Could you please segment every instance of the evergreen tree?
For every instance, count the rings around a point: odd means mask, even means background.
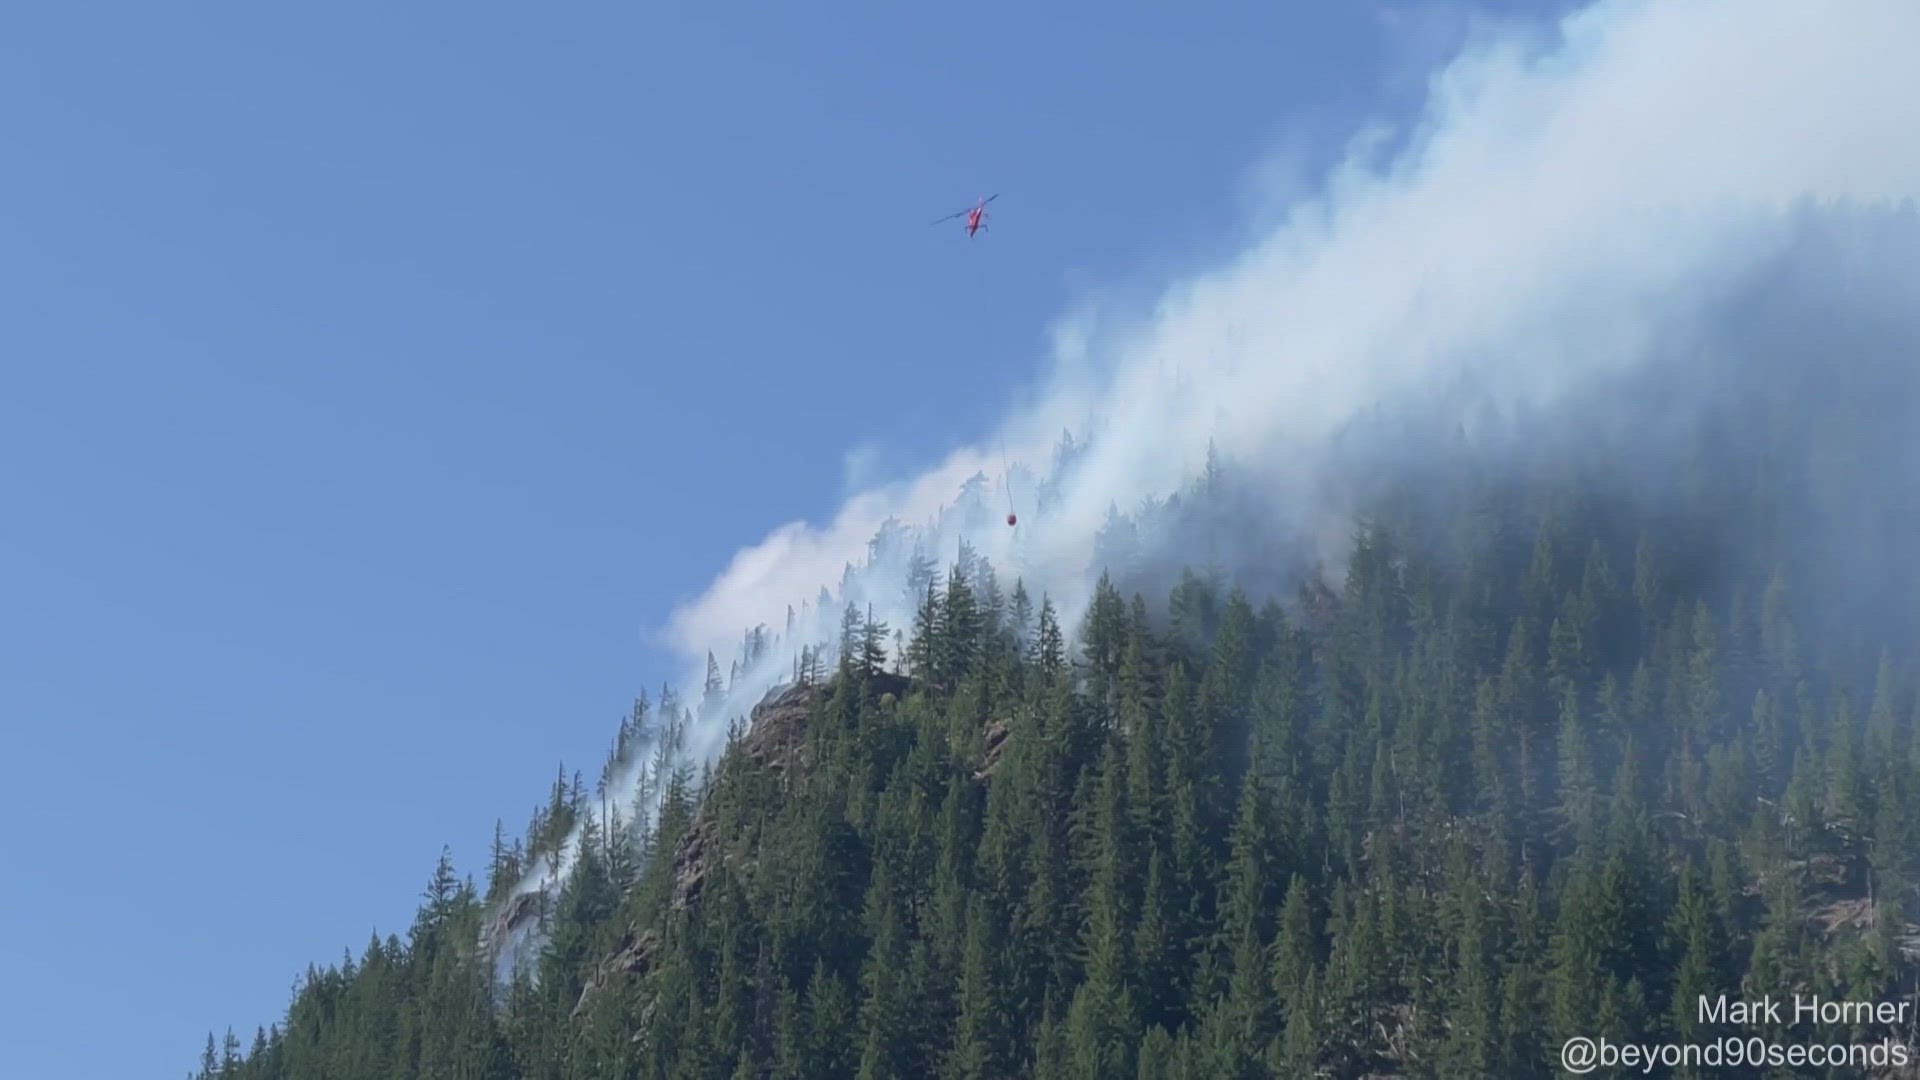
[[[1098,583],[1069,636],[1058,607],[963,545],[944,577],[898,525],[874,540],[880,579],[850,571],[839,589],[840,642],[795,636],[833,611],[810,599],[779,638],[751,629],[726,669],[711,655],[700,701],[635,702],[593,791],[563,768],[521,837],[496,826],[482,890],[461,879],[443,849],[405,935],[377,939],[301,980],[283,1022],[241,1043],[210,1037],[198,1075],[234,1080],[394,1077],[404,1080],[724,1080],[749,1077],[1545,1076],[1560,1037],[1703,1043],[1697,998],[1723,993],[1895,998],[1919,975],[1907,936],[1920,913],[1920,749],[1906,659],[1920,653],[1912,612],[1889,614],[1820,565],[1800,534],[1804,507],[1847,502],[1849,485],[1776,476],[1796,456],[1846,462],[1857,423],[1781,425],[1775,405],[1669,444],[1679,501],[1604,479],[1624,443],[1591,427],[1534,455],[1507,455],[1504,440],[1563,438],[1533,419],[1500,416],[1434,453],[1417,485],[1386,470],[1353,498],[1359,521],[1339,586],[1294,583],[1284,558],[1245,575],[1226,571],[1268,537],[1238,529],[1254,475],[1218,455],[1198,484],[1110,520],[1096,552]],[[795,679],[749,717],[720,715],[777,647]],[[1920,521],[1866,513],[1837,517],[1872,532],[1860,548],[1898,550]],[[1782,1044],[1882,1035],[1779,1024],[1748,1032]],[[889,649],[879,597],[907,600],[915,614]],[[1608,563],[1633,552],[1630,578]]]

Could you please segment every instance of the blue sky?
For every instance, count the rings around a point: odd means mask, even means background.
[[[562,760],[592,775],[632,694],[679,673],[644,635],[770,527],[832,512],[856,446],[883,470],[919,466],[986,429],[1042,361],[1047,325],[1084,288],[1149,284],[1232,251],[1249,176],[1281,144],[1324,156],[1366,118],[1404,114],[1458,21],[1347,4],[1091,5],[761,5],[688,11],[513,5],[23,5],[0,36],[0,115],[9,137],[0,195],[0,807],[9,873],[0,904],[10,936],[0,1009],[11,1074],[86,1077],[180,1075],[209,1031],[277,1021],[300,971],[405,926],[442,843],[476,875],[496,817],[517,834]],[[927,221],[999,190],[992,234],[976,243]]]

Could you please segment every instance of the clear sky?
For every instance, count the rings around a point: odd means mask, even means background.
[[[856,447],[867,469],[906,471],[983,432],[1043,360],[1046,328],[1082,288],[1148,285],[1231,252],[1264,155],[1283,144],[1324,156],[1366,118],[1404,114],[1458,19],[1345,1],[1320,5],[1069,3],[746,5],[18,4],[0,38],[0,559],[0,912],[6,927],[0,1021],[9,1076],[181,1076],[209,1031],[277,1021],[302,970],[406,926],[442,843],[476,876],[496,817],[517,835],[562,760],[592,776],[633,693],[680,673],[644,636],[768,528],[833,510]],[[988,238],[927,222],[1000,191]]]

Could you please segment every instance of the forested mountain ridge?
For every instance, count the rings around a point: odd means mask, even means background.
[[[1113,518],[1101,540],[1102,581],[1080,625],[1063,627],[1051,599],[959,548],[942,575],[915,583],[917,618],[900,628],[849,609],[840,640],[741,726],[710,774],[669,770],[657,820],[631,843],[576,779],[561,778],[523,845],[498,842],[484,895],[442,860],[407,939],[389,938],[305,978],[283,1026],[208,1049],[199,1075],[250,1078],[574,1078],[1552,1076],[1568,1037],[1657,1044],[1753,1033],[1782,1046],[1920,1038],[1912,1028],[1701,1025],[1697,997],[1805,993],[1859,1000],[1911,999],[1920,977],[1920,750],[1913,661],[1920,656],[1920,505],[1910,485],[1917,378],[1906,339],[1875,328],[1785,334],[1757,307],[1741,333],[1550,409],[1493,414],[1457,429],[1433,415],[1382,414],[1356,425],[1351,458],[1326,466],[1355,522],[1336,569],[1316,573],[1304,540],[1257,511],[1269,466],[1220,458],[1178,496]],[[581,821],[587,839],[556,903],[519,912],[547,927],[537,968],[496,987],[487,927],[523,873]],[[681,709],[665,701],[622,732],[638,745],[672,745]],[[1871,1075],[1868,1069],[1782,1069],[1728,1075]]]

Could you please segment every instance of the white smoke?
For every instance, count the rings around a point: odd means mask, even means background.
[[[1920,6],[1905,0],[1604,0],[1569,17],[1547,34],[1516,29],[1480,35],[1432,79],[1426,111],[1385,160],[1373,125],[1312,195],[1260,217],[1281,224],[1252,239],[1232,264],[1167,289],[1157,306],[1123,326],[1080,318],[1058,328],[1050,378],[997,433],[916,479],[854,493],[826,526],[794,521],[740,552],[704,595],[675,611],[665,637],[692,660],[700,687],[709,651],[728,662],[744,628],[764,624],[783,640],[763,664],[738,676],[723,708],[688,731],[688,752],[702,760],[719,750],[726,724],[789,674],[798,644],[833,641],[845,603],[867,604],[898,629],[912,620],[904,569],[915,542],[943,568],[963,539],[992,563],[1006,586],[1017,573],[1036,599],[1047,592],[1070,630],[1091,594],[1093,538],[1112,504],[1127,508],[1173,490],[1203,462],[1210,439],[1237,461],[1269,464],[1280,499],[1310,475],[1316,447],[1358,411],[1466,376],[1513,399],[1548,404],[1592,379],[1643,361],[1653,343],[1686,339],[1704,305],[1789,241],[1788,206],[1806,196],[1867,201],[1911,195],[1920,176],[1920,135],[1903,113],[1920,95],[1920,68],[1907,55],[1920,36]],[[1062,430],[1097,433],[1043,516],[1019,465],[1039,474]],[[955,496],[976,472],[995,479],[982,507],[955,507]],[[921,530],[875,556],[868,544],[889,520]],[[616,775],[615,790],[630,794],[643,768]],[[528,879],[522,891],[551,886],[548,872]],[[830,605],[814,605],[822,585],[837,590]],[[1002,521],[1009,503],[1021,514],[1017,530]],[[787,608],[807,612],[788,636]]]

